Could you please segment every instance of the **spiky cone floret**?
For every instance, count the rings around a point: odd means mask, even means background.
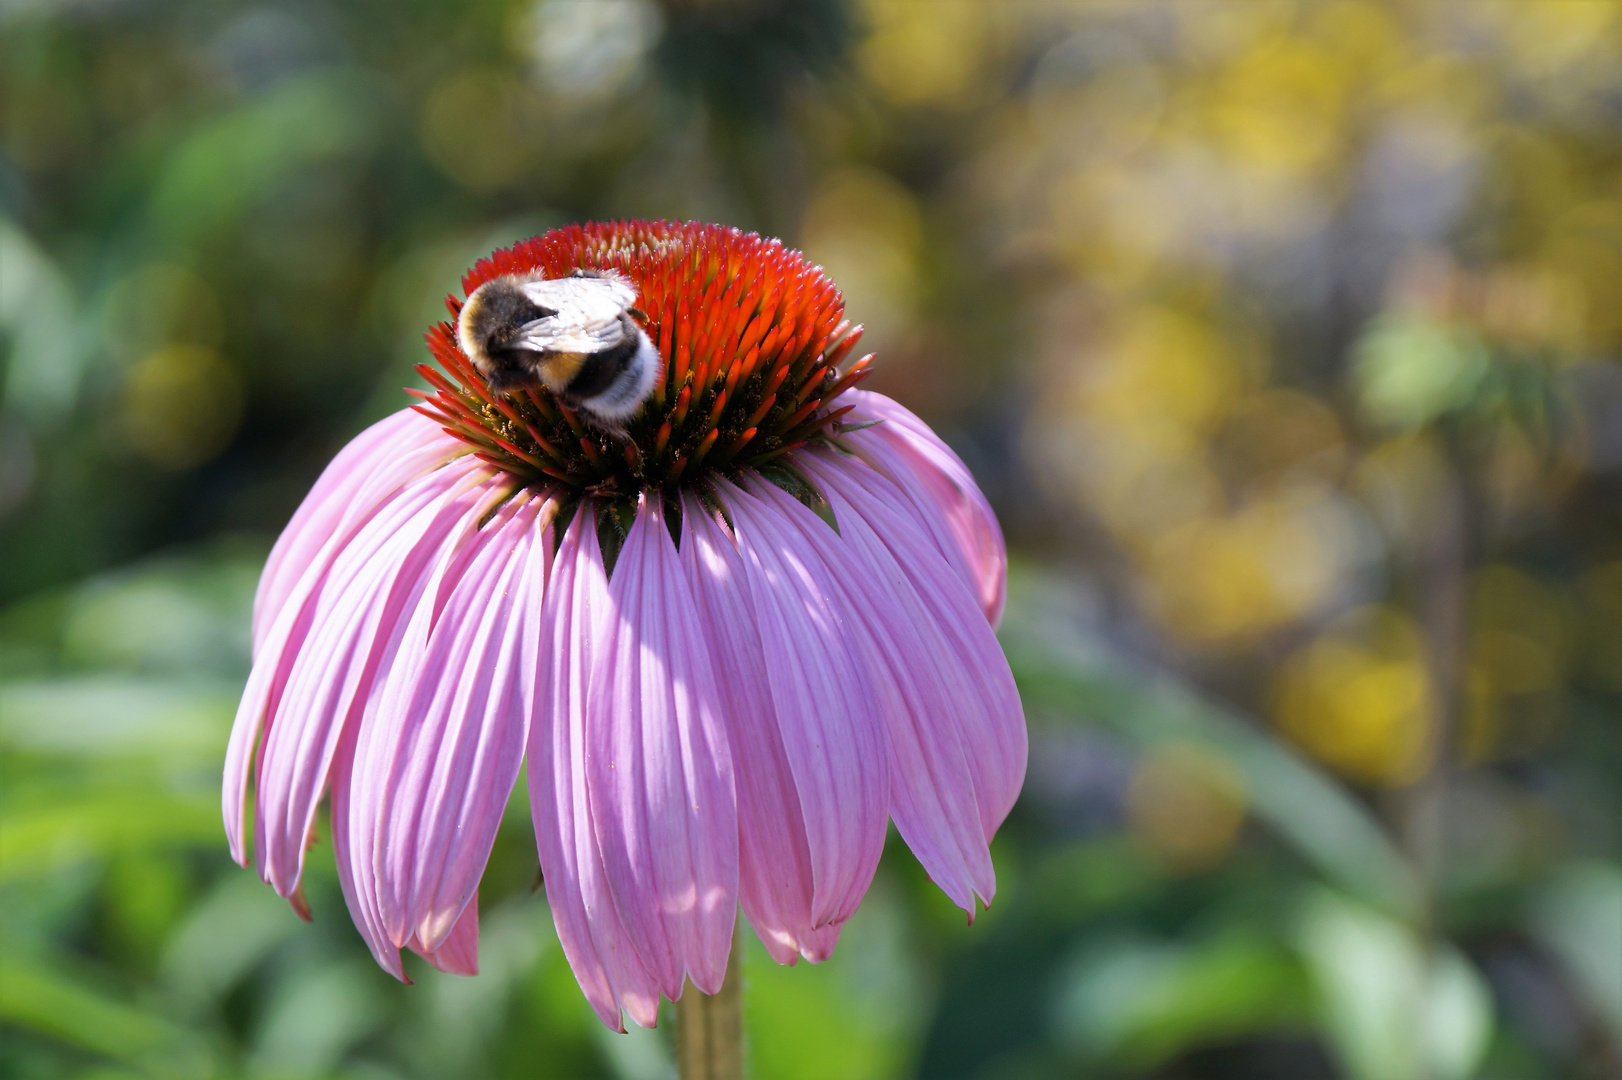
[[[868,887],[891,819],[936,883],[970,915],[996,891],[987,845],[1021,787],[1027,747],[1020,701],[992,629],[1003,605],[1005,556],[996,520],[962,462],[909,411],[855,386],[866,360],[839,369],[854,343],[837,290],[795,251],[730,228],[631,222],[562,228],[481,261],[463,282],[467,293],[495,274],[612,266],[634,282],[667,371],[646,408],[619,432],[595,428],[543,391],[493,396],[443,324],[430,332],[432,394],[359,434],[325,470],[271,552],[255,601],[254,662],[225,761],[224,814],[234,857],[247,864],[246,799],[255,799],[252,851],[263,879],[296,904],[307,843],[325,794],[344,899],[379,964],[403,979],[402,947],[447,971],[476,969],[477,889],[507,798],[526,759],[539,862],[561,943],[584,992],[606,1024],[654,1023],[660,994],[674,1001],[687,979],[708,994],[722,982],[739,907],[778,962],[825,959]]]

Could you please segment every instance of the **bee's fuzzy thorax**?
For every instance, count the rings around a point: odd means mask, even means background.
[[[610,415],[616,403],[605,403],[601,417],[584,416],[568,404],[569,395],[530,385],[505,395],[493,390],[459,335],[463,302],[446,298],[454,321],[437,324],[426,337],[442,372],[426,364],[417,368],[435,389],[418,407],[485,459],[529,484],[564,484],[580,492],[631,497],[648,488],[670,489],[716,469],[727,474],[760,467],[810,440],[837,436],[844,411],[833,400],[866,375],[871,357],[860,358],[842,374],[838,369],[862,334],[843,319],[843,297],[819,268],[782,243],[726,226],[648,221],[624,221],[564,227],[482,258],[463,278],[464,296],[474,297],[482,284],[503,279],[561,278],[580,271],[617,273],[635,289],[638,321],[656,357],[624,416]]]

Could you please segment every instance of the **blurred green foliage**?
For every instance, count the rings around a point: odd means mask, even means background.
[[[1443,1080],[1622,1076],[1622,176],[1622,4],[1598,0],[1458,4],[1327,0],[1059,5],[889,0],[487,0],[465,3],[0,0],[0,1077],[669,1077],[668,1029],[613,1036],[585,1008],[532,884],[536,859],[520,794],[482,888],[481,976],[458,980],[416,964],[409,988],[375,970],[345,914],[329,859],[311,860],[312,926],[226,858],[218,818],[219,756],[248,662],[248,606],[265,551],[322,465],[363,424],[403,405],[425,329],[475,257],[566,220],[696,216],[783,235],[830,269],[880,357],[873,385],[920,412],[966,456],[998,508],[1017,558],[1004,637],[1034,738],[1027,794],[996,843],[999,898],[969,929],[898,844],[831,962],[777,969],[751,939],[744,949],[751,1069],[761,1079],[870,1077]]]

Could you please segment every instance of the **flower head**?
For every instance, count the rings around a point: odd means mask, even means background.
[[[271,553],[255,600],[253,665],[225,762],[224,813],[234,857],[246,864],[245,805],[254,776],[254,850],[263,879],[300,907],[299,879],[319,800],[329,792],[333,843],[347,905],[379,964],[402,979],[401,947],[448,971],[476,969],[477,886],[523,761],[546,892],[564,950],[584,992],[606,1024],[654,1023],[660,994],[675,1000],[687,979],[709,994],[723,981],[738,907],[778,962],[825,959],[870,884],[891,819],[937,884],[970,915],[996,892],[988,845],[1022,785],[1027,741],[1017,692],[992,630],[1002,604],[1005,555],[995,518],[961,461],[914,416],[888,398],[854,389],[870,360],[839,367],[855,343],[838,290],[797,252],[734,228],[624,221],[559,229],[481,260],[463,280],[465,294],[493,276],[612,269],[630,281],[666,368],[642,411],[612,432],[587,422],[543,389],[493,394],[442,323],[427,336],[440,370],[421,369],[436,391],[357,436],[324,472]]]
[[[635,283],[650,335],[667,364],[646,408],[618,433],[594,428],[542,388],[505,396],[493,395],[457,345],[453,327],[442,323],[428,334],[429,347],[446,374],[418,367],[439,392],[425,396],[432,414],[492,464],[529,481],[633,499],[647,488],[670,489],[701,470],[755,469],[818,437],[834,433],[852,406],[832,407],[832,401],[866,375],[871,358],[859,359],[842,378],[837,368],[861,336],[842,320],[843,299],[830,281],[798,253],[739,230],[687,223],[631,222],[564,227],[483,259],[462,279],[466,295],[497,276],[540,272],[558,278],[579,270],[615,270]]]

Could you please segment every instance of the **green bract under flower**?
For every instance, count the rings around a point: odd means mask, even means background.
[[[614,269],[636,286],[645,330],[664,360],[664,373],[644,407],[618,431],[595,426],[540,386],[505,395],[493,393],[458,344],[452,323],[438,323],[426,337],[440,369],[421,364],[418,369],[435,388],[417,408],[474,448],[476,454],[529,485],[562,486],[577,494],[629,499],[648,489],[670,490],[714,471],[758,470],[808,441],[837,437],[846,409],[834,402],[868,373],[870,356],[837,370],[862,335],[843,318],[844,298],[819,268],[779,242],[729,227],[691,223],[624,221],[563,227],[480,260],[463,279],[464,296],[496,276],[542,273],[550,279],[581,269]],[[446,298],[453,317],[460,312],[461,300]]]

